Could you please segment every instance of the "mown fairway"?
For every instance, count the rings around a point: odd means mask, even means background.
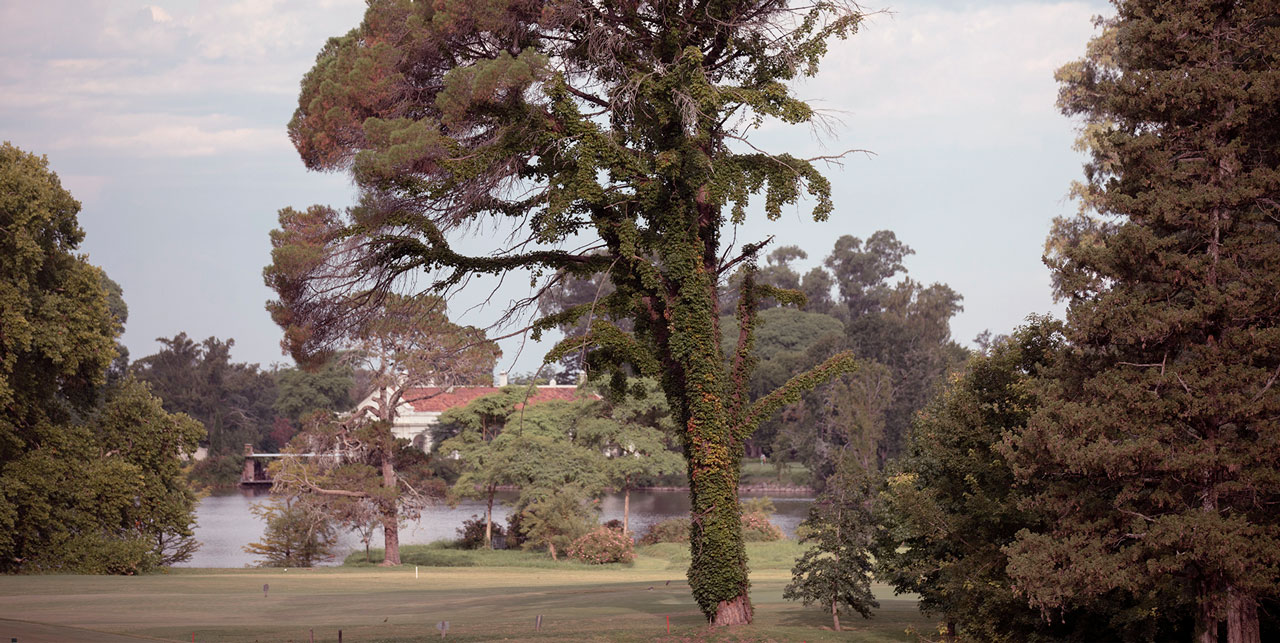
[[[550,569],[514,567],[420,568],[417,579],[413,568],[332,568],[308,570],[175,570],[167,574],[139,577],[55,576],[0,576],[0,620],[0,641],[16,635],[20,641],[96,641],[104,632],[178,641],[238,641],[308,641],[312,629],[317,641],[335,641],[341,628],[344,641],[402,641],[439,639],[438,621],[449,620],[448,640],[582,640],[869,641],[912,640],[908,627],[928,633],[935,625],[917,613],[914,598],[894,598],[887,587],[875,587],[882,606],[871,621],[846,616],[841,620],[847,632],[831,632],[829,615],[817,608],[805,608],[780,598],[790,574],[761,556],[762,568],[752,572],[756,622],[751,627],[709,632],[685,585],[683,564],[643,555],[633,567]],[[535,616],[544,615],[541,633],[534,631]],[[32,623],[81,629],[42,629]],[[671,618],[671,636],[666,635],[666,616]],[[271,587],[264,599],[263,583]]]

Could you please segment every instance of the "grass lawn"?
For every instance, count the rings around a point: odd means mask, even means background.
[[[317,641],[335,641],[341,628],[344,641],[407,641],[439,639],[436,622],[449,620],[448,640],[468,641],[511,640],[691,641],[876,641],[915,640],[905,630],[931,631],[935,624],[917,613],[914,597],[894,597],[886,586],[874,586],[882,607],[871,620],[844,615],[845,633],[830,631],[830,616],[817,607],[807,608],[780,598],[799,545],[786,543],[749,543],[756,619],[752,626],[710,631],[693,601],[684,577],[687,552],[675,544],[641,548],[634,566],[520,566],[520,559],[507,557],[506,567],[492,567],[483,553],[470,567],[400,567],[396,568],[354,567],[278,570],[223,570],[175,569],[168,573],[137,577],[63,576],[0,576],[0,640],[17,636],[19,641],[96,641],[108,633],[175,641],[245,641],[308,641],[312,629]],[[543,615],[542,631],[534,631],[535,616]],[[666,634],[666,617],[671,617],[671,635]]]
[[[741,485],[761,485],[784,484],[803,487],[809,485],[811,478],[808,469],[804,464],[791,462],[782,462],[780,468],[773,460],[761,465],[759,458],[743,458],[741,468]]]

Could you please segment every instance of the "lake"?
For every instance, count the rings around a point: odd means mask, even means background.
[[[253,566],[256,558],[242,549],[245,545],[262,539],[265,523],[250,512],[251,505],[268,500],[266,489],[245,489],[220,492],[204,498],[197,504],[195,537],[202,545],[189,561],[179,566],[204,568]],[[443,503],[427,508],[420,519],[401,528],[400,544],[423,544],[439,540],[456,538],[463,521],[474,515],[484,516],[484,505],[481,501],[463,501],[454,509]],[[646,533],[652,524],[674,517],[688,517],[690,504],[687,491],[633,491],[631,495],[630,529],[638,535]],[[805,516],[813,498],[805,497],[772,496],[777,511],[771,520],[790,537]],[[609,494],[601,500],[600,521],[622,518],[623,498],[621,494]],[[352,551],[364,548],[358,536],[351,532],[343,532],[335,565]],[[508,506],[495,504],[494,521],[506,523]],[[514,492],[499,492],[499,500],[512,501],[518,495]],[[379,530],[371,543],[371,547],[381,547],[382,536]]]

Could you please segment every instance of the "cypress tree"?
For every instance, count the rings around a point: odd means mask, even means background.
[[[1280,424],[1280,327],[1280,20],[1280,4],[1274,0],[1232,1],[1117,0],[1117,16],[1105,21],[1084,58],[1059,70],[1061,108],[1085,121],[1080,145],[1089,153],[1084,180],[1074,188],[1083,206],[1077,218],[1059,221],[1047,247],[1056,287],[1069,304],[1066,333],[1070,347],[1040,392],[1043,405],[1008,447],[1019,480],[1040,485],[1031,503],[1048,514],[1050,527],[1039,533],[1025,532],[1008,548],[1014,585],[1041,609],[1057,613],[1116,590],[1195,603],[1197,641],[1217,641],[1223,621],[1229,641],[1259,641],[1258,603],[1274,599],[1280,564]]]

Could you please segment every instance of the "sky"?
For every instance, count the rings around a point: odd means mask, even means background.
[[[286,125],[296,105],[299,82],[326,39],[356,27],[364,11],[363,0],[130,1],[126,0],[0,0],[0,139],[47,158],[51,168],[83,206],[79,219],[87,235],[81,250],[123,287],[130,314],[123,341],[135,359],[158,351],[157,337],[234,338],[233,359],[267,366],[293,363],[279,348],[281,334],[263,307],[273,294],[261,281],[278,209],[319,203],[342,207],[355,202],[355,189],[345,175],[307,172],[287,138]],[[1052,219],[1076,212],[1067,190],[1081,175],[1082,156],[1071,149],[1078,125],[1056,110],[1054,69],[1081,56],[1094,30],[1092,17],[1111,12],[1106,1],[902,1],[862,5],[872,12],[854,37],[833,43],[818,76],[798,84],[797,94],[824,112],[831,127],[822,130],[765,124],[751,139],[761,149],[804,157],[862,149],[828,170],[836,209],[828,222],[814,223],[803,206],[788,208],[777,222],[756,213],[736,234],[740,243],[775,236],[775,245],[798,245],[810,254],[801,271],[821,262],[840,235],[866,236],[886,228],[916,251],[905,264],[915,281],[948,284],[964,297],[964,310],[952,321],[953,338],[965,345],[984,330],[1007,333],[1033,313],[1058,313],[1041,256]],[[456,321],[484,327],[496,320],[505,302],[528,295],[528,279],[509,279],[489,306],[476,306],[490,294],[490,284],[477,282],[449,302]],[[532,372],[548,347],[506,339],[498,371]]]

